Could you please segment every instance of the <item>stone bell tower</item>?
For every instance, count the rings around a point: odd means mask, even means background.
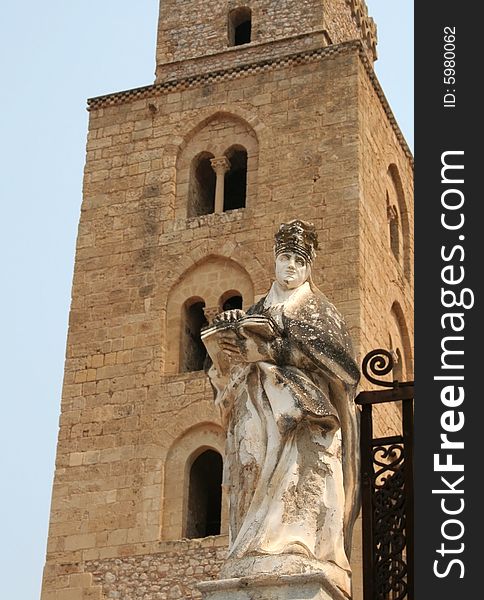
[[[274,232],[281,222],[300,217],[316,224],[320,245],[313,279],[347,319],[359,358],[374,347],[392,348],[399,357],[402,378],[412,377],[412,293],[413,263],[412,158],[372,69],[376,54],[376,29],[363,0],[162,0],[158,32],[156,79],[153,85],[91,99],[83,200],[77,244],[56,465],[42,600],[200,598],[196,583],[216,577],[227,548],[227,506],[220,486],[224,447],[224,433],[202,365],[206,354],[198,332],[211,316],[225,308],[249,306],[269,289],[272,273]],[[359,533],[354,540],[354,598],[360,599]],[[381,432],[390,431],[398,415],[381,414]]]

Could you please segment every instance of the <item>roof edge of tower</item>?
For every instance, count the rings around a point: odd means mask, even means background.
[[[139,100],[168,93],[181,91],[212,83],[239,78],[272,70],[283,67],[314,62],[345,53],[357,52],[390,123],[405,154],[413,164],[413,155],[402,133],[369,59],[365,48],[361,40],[350,41],[284,55],[273,59],[263,59],[241,65],[168,80],[158,83],[90,98],[87,102],[89,111],[120,105],[135,100]]]

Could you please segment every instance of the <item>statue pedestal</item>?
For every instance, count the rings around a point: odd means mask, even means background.
[[[258,575],[203,582],[197,585],[201,592],[203,600],[349,600],[348,596],[339,589],[332,586],[327,580],[326,574],[322,572],[314,572],[305,574],[285,575]]]

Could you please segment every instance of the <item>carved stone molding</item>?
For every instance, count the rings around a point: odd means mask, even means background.
[[[211,165],[217,175],[220,171],[220,173],[224,174],[226,172],[230,169],[230,162],[226,156],[221,156],[223,157],[217,157],[210,160]]]

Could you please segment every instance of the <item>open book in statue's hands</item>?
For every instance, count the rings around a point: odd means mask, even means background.
[[[242,313],[241,317],[236,320],[217,320],[211,325],[201,330],[201,338],[214,365],[220,375],[227,375],[233,365],[242,362],[252,362],[247,360],[248,348],[252,340],[267,343],[281,336],[281,330],[275,321],[268,315],[246,315]]]

